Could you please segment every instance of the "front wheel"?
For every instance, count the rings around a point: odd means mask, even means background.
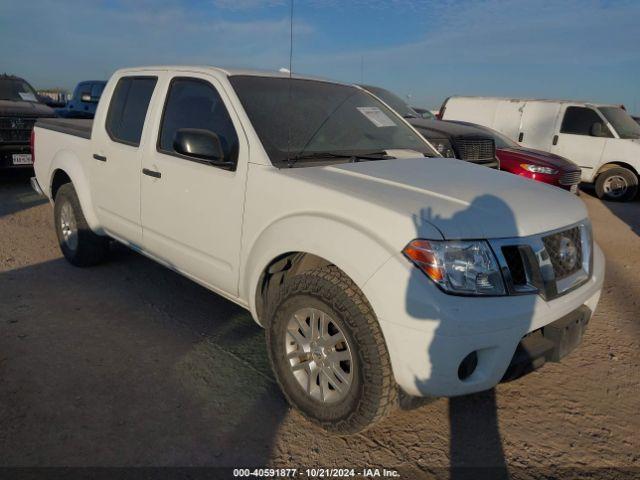
[[[99,236],[92,231],[87,223],[82,211],[75,189],[70,182],[61,186],[55,195],[54,212],[54,221],[56,232],[62,253],[71,264],[82,267],[98,264],[104,259],[107,251],[107,238]]]
[[[269,357],[277,380],[290,404],[296,407],[308,418],[328,430],[344,434],[358,433],[385,417],[397,404],[397,391],[385,342],[377,320],[368,302],[355,284],[334,265],[303,272],[285,281],[270,317],[266,335]]]
[[[595,187],[597,196],[601,199],[613,201],[630,201],[636,196],[638,188],[638,179],[632,171],[622,167],[615,167],[604,171],[597,177]]]

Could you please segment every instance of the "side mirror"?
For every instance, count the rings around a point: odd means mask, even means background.
[[[202,129],[184,128],[177,130],[173,144],[174,150],[178,153],[215,163],[219,163],[224,162],[224,154],[219,136],[211,131]]]
[[[603,131],[603,126],[601,122],[594,122],[591,127],[590,130],[590,135],[594,137],[600,137],[604,136]]]

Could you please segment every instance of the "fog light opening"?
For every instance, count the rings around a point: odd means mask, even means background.
[[[460,364],[458,370],[458,378],[461,380],[465,380],[471,376],[474,372],[477,366],[478,361],[477,352],[473,351],[464,358]]]

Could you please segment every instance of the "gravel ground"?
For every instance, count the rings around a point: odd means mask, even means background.
[[[622,205],[604,203],[584,192],[582,198],[589,208],[596,236],[607,257],[607,274],[602,299],[581,346],[560,364],[549,364],[531,375],[480,394],[451,399],[438,399],[398,412],[371,430],[352,437],[340,437],[318,430],[286,405],[273,380],[267,360],[263,332],[241,308],[125,248],[116,248],[109,263],[90,269],[73,268],[61,258],[52,225],[52,208],[29,191],[26,175],[4,175],[0,183],[0,466],[189,466],[362,467],[381,466],[399,468],[404,478],[470,478],[454,467],[506,467],[513,478],[530,478],[555,474],[563,477],[597,468],[640,468],[640,273],[640,201]],[[615,472],[602,469],[588,474],[615,479]],[[491,477],[505,476],[495,470]]]

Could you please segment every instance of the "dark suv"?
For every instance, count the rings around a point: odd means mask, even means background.
[[[398,96],[389,91],[379,87],[364,85],[359,85],[363,88],[379,98],[402,116],[445,157],[461,159],[470,162],[487,166],[493,168],[499,168],[499,161],[497,160],[494,139],[476,127],[458,124],[440,120],[424,118],[409,106]]]
[[[15,76],[3,74],[0,78],[0,169],[9,168],[31,167],[33,163],[29,142],[34,123],[39,118],[55,116],[53,109],[39,102],[37,93],[30,84],[21,78]]]

